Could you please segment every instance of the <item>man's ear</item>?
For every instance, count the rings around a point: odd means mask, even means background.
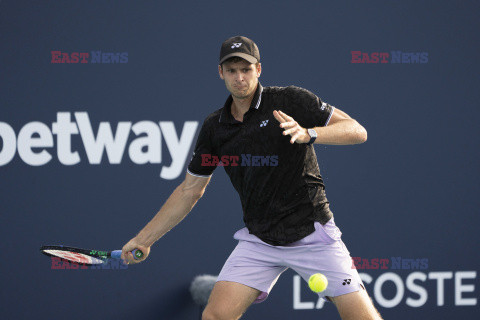
[[[220,78],[223,80],[224,80],[223,71],[223,69],[221,65],[218,66],[219,70],[218,68]]]
[[[262,70],[261,63],[258,63],[258,65],[256,65],[257,77],[258,78],[260,77]]]

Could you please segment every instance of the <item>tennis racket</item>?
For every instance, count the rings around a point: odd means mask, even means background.
[[[53,257],[57,257],[63,260],[74,262],[79,264],[92,265],[96,265],[106,263],[108,259],[121,259],[122,250],[107,251],[93,250],[57,245],[52,246],[41,246],[40,251],[44,254]],[[143,257],[143,253],[140,249],[136,249],[131,251],[135,259],[138,260]]]

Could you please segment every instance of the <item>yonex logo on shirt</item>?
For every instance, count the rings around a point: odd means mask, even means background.
[[[231,47],[232,49],[237,48],[238,48],[243,44],[241,43],[233,43]]]
[[[260,124],[260,127],[264,127],[267,126],[269,120],[265,120],[261,122],[263,123]]]

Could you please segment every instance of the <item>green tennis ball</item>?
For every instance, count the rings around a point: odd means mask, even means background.
[[[313,292],[318,293],[323,291],[327,288],[328,284],[328,280],[327,279],[324,275],[320,273],[316,273],[316,274],[311,275],[308,282],[309,287]]]

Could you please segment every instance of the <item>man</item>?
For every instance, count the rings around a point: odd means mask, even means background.
[[[264,300],[283,271],[291,267],[306,280],[314,273],[324,273],[329,283],[327,289],[319,294],[335,304],[342,319],[380,319],[355,269],[351,268],[351,256],[340,238],[341,232],[335,225],[325,193],[312,143],[344,145],[362,143],[367,139],[366,130],[347,114],[322,101],[311,92],[297,87],[262,87],[258,80],[261,73],[260,55],[256,44],[246,37],[236,36],[222,43],[219,65],[219,74],[231,94],[222,108],[209,115],[204,122],[185,179],[175,190],[158,213],[138,234],[123,247],[122,257],[131,263],[137,262],[129,251],[138,248],[145,253],[143,260],[149,255],[151,245],[182,220],[203,194],[217,164],[223,166],[240,197],[246,226],[233,236],[240,241],[222,268],[203,314],[203,319],[239,319],[250,305]]]

